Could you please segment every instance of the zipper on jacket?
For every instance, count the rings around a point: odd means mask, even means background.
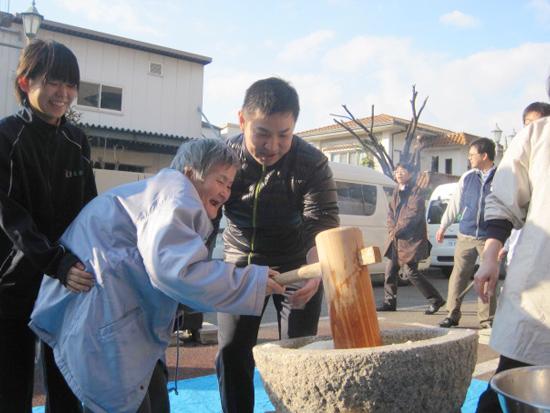
[[[256,228],[258,202],[260,187],[263,183],[265,178],[266,172],[266,166],[262,164],[262,172],[260,178],[256,184],[254,191],[253,208],[252,223],[253,231],[250,246],[250,250],[247,261],[250,266],[253,253],[255,248]]]
[[[479,230],[481,222],[480,223],[481,217],[481,210],[483,199],[484,190],[484,186],[486,182],[483,178],[483,171],[480,171],[480,175],[478,175],[481,182],[480,189],[479,199],[478,204],[477,216],[476,235],[476,239],[480,238],[479,237]]]

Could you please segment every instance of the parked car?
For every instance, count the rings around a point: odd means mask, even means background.
[[[458,183],[450,183],[437,186],[432,193],[428,202],[426,219],[428,227],[428,237],[432,245],[430,260],[431,266],[440,268],[443,273],[450,275],[454,264],[454,253],[459,227],[458,222],[451,224],[447,229],[445,233],[443,243],[439,244],[436,240],[436,233],[440,226],[441,221],[448,204],[458,187]]]

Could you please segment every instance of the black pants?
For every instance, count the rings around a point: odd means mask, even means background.
[[[27,327],[28,320],[22,319],[6,319],[0,318],[0,413],[24,413],[31,412],[34,378],[34,366],[36,343],[36,335]],[[82,411],[81,404],[69,388],[55,364],[52,351],[48,346],[43,344],[43,364],[46,389],[46,413],[78,413]]]
[[[418,269],[418,262],[410,262],[402,266],[403,274],[404,278],[408,279],[421,293],[431,304],[436,304],[442,302],[443,299],[437,290],[422,274]],[[398,280],[400,268],[397,257],[394,256],[387,264],[385,273],[384,290],[384,302],[393,306],[396,306],[397,300]]]
[[[262,316],[238,316],[218,312],[218,336],[219,348],[216,360],[216,368],[219,386],[222,408],[225,413],[252,413],[254,405],[254,391],[253,378],[255,365],[252,352],[252,348],[256,345],[258,333]],[[273,301],[277,311],[279,330],[279,338],[292,338],[316,335],[321,308],[323,290],[321,285],[316,293],[302,310],[291,310],[289,303],[283,295],[273,295]],[[267,297],[264,304],[264,312],[268,301],[269,297]]]
[[[168,373],[165,364],[159,360],[156,365],[151,378],[145,397],[136,413],[170,413],[170,408],[167,386],[167,381]],[[84,413],[94,413],[91,409],[84,407]]]
[[[498,399],[497,393],[493,391],[489,383],[486,390],[482,394],[479,399],[477,408],[475,413],[501,413],[502,411]],[[519,367],[529,366],[530,365],[513,359],[511,359],[501,355],[500,357],[498,366],[495,372],[495,374],[503,371]]]

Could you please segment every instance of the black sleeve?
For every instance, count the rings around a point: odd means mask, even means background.
[[[14,149],[8,137],[0,133],[0,228],[10,240],[16,249],[22,252],[32,263],[37,268],[48,275],[56,276],[59,264],[66,251],[62,246],[56,243],[51,243],[45,235],[40,232],[36,226],[32,217],[25,208],[11,196],[15,185],[18,185],[17,163],[13,153]]]
[[[512,223],[505,219],[495,219],[493,220],[487,220],[487,226],[488,238],[496,239],[500,241],[504,244],[509,236],[513,227]]]
[[[324,230],[336,227],[339,225],[336,185],[333,178],[332,172],[328,164],[328,160],[323,156],[317,164],[313,166],[311,174],[306,184],[306,189],[303,202],[304,238],[306,250],[308,250],[315,245],[315,236]]]

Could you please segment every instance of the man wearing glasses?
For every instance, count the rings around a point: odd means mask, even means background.
[[[446,229],[454,222],[459,221],[459,231],[454,256],[454,266],[449,281],[447,304],[448,316],[438,324],[446,328],[457,326],[460,322],[462,298],[459,298],[461,292],[465,290],[474,271],[476,260],[482,253],[487,235],[487,225],[484,219],[485,199],[491,190],[491,184],[496,168],[494,164],[495,150],[495,145],[489,138],[480,138],[470,144],[468,157],[471,169],[462,175],[458,183],[458,187],[446,210],[436,235],[437,242],[442,243]],[[484,303],[478,298],[478,317],[481,328],[491,328],[496,306],[496,297],[492,297],[490,303]]]

